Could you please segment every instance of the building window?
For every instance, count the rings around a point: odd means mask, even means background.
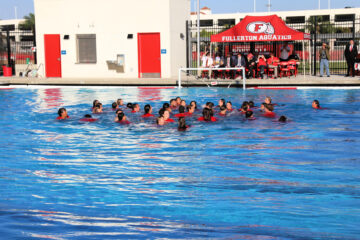
[[[335,22],[339,22],[354,21],[355,17],[355,14],[341,14],[339,15],[335,15]]]
[[[213,26],[213,20],[200,20],[200,27],[204,27]]]
[[[290,24],[294,24],[305,23],[305,16],[295,16],[293,17],[286,17],[286,23]]]
[[[218,26],[223,26],[227,25],[230,26],[235,25],[235,19],[218,19]]]
[[[96,35],[94,34],[78,34],[77,36],[76,34],[77,48],[77,63],[96,63],[97,61],[96,48]]]

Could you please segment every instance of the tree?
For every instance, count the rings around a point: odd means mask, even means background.
[[[311,34],[318,33],[323,34],[334,33],[336,29],[335,30],[334,24],[329,21],[325,21],[322,16],[318,16],[317,19],[317,26],[315,30],[315,18],[316,17],[312,16],[307,20],[306,28]]]
[[[24,16],[25,21],[20,24],[19,25],[20,28],[24,30],[32,30],[33,33],[35,29],[35,15],[32,13],[31,12],[28,16]]]

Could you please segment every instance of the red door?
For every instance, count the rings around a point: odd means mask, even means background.
[[[139,71],[139,78],[161,78],[161,61],[160,38],[160,33],[138,33],[138,49]]]
[[[45,36],[44,34],[45,50],[45,63],[46,77],[61,77],[61,58],[60,39],[60,35],[56,34],[46,34]]]

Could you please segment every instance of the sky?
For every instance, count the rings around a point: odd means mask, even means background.
[[[254,12],[254,0],[200,0],[200,7],[206,6],[212,9],[212,13],[226,13],[249,12]],[[16,6],[17,18],[23,18],[24,16],[34,12],[33,0],[0,0],[0,19],[4,20],[9,19],[15,19],[15,8]],[[318,0],[271,0],[272,11],[303,10],[314,9],[318,9]],[[343,8],[347,6],[360,8],[360,0],[330,0],[331,8]],[[267,5],[269,0],[256,0],[256,8],[257,12],[267,12]],[[328,9],[328,0],[320,0],[321,5],[321,9]],[[191,5],[192,11],[195,11],[197,0],[191,0]],[[128,1],[126,0],[117,0],[120,1]]]

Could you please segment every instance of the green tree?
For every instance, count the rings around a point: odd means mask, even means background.
[[[306,27],[307,31],[311,33],[311,34],[318,33],[322,34],[333,33],[337,30],[336,29],[334,26],[334,24],[328,21],[324,21],[323,17],[322,16],[318,16],[317,19],[317,25],[315,30],[315,18],[316,17],[312,16],[307,20]]]
[[[32,13],[31,12],[28,16],[24,16],[25,21],[20,24],[19,25],[20,28],[24,30],[32,30],[34,33],[35,29],[35,15]]]

